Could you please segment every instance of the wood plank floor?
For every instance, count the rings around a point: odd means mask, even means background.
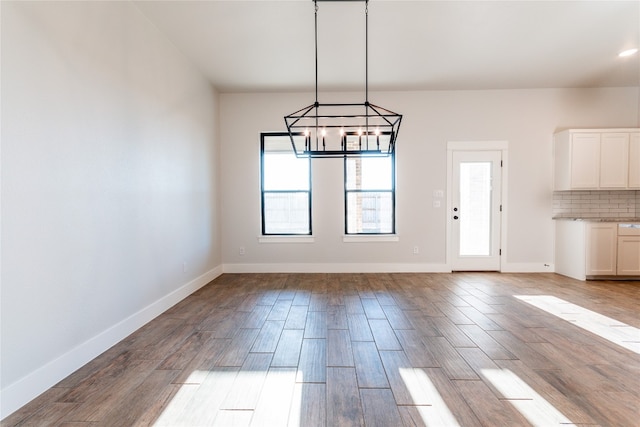
[[[640,426],[640,282],[580,282],[553,274],[456,273],[452,274],[224,274],[83,367],[3,421],[2,426],[147,426],[451,426]]]

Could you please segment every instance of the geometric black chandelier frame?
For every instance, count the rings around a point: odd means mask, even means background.
[[[365,4],[365,99],[363,103],[318,103],[318,0],[314,0],[315,12],[315,102],[284,117],[285,122],[294,152],[297,157],[326,158],[356,156],[378,157],[391,155],[394,151],[399,130],[403,116],[369,102],[368,89],[368,0],[364,0]]]

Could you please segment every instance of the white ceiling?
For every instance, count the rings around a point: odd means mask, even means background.
[[[640,1],[545,1],[488,1],[370,0],[369,6],[369,90],[511,89],[521,88],[640,86],[640,54],[624,58],[617,54],[627,48],[640,47]],[[314,63],[314,8],[312,0],[246,1],[242,0],[168,1],[141,0],[134,3],[211,81],[222,92],[245,91],[286,91],[313,90],[315,82]],[[364,2],[318,2],[319,90],[359,90],[365,86],[365,35]]]

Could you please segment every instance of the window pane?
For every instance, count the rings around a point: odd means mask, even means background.
[[[293,153],[293,148],[291,144],[291,140],[288,134],[270,134],[264,136],[263,143],[265,152],[272,152]],[[294,138],[303,138],[302,136],[298,137],[294,135]]]
[[[310,234],[309,207],[309,193],[305,192],[277,193],[272,193],[264,192],[264,208],[265,234]]]
[[[264,190],[309,190],[309,159],[297,158],[293,151],[285,152],[264,152],[263,163]]]
[[[491,162],[462,162],[460,168],[460,256],[488,256],[492,253],[490,245],[491,239]]]
[[[366,233],[393,233],[393,192],[348,192],[347,195],[347,234]]]
[[[282,133],[261,134],[262,219],[263,225],[262,234],[311,234],[311,220],[310,216],[311,202],[311,186],[310,181],[311,163],[309,158],[297,158],[294,153],[289,135]]]
[[[393,184],[392,165],[393,159],[392,155],[387,157],[360,157],[348,158],[346,161],[346,173],[347,177],[346,188],[350,190],[362,189],[367,190],[393,190]]]

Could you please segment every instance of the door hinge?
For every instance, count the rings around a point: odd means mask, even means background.
[[[501,255],[501,249],[499,249],[499,255]]]
[[[503,167],[503,160],[501,160],[500,165],[500,167]]]
[[[501,213],[502,211],[502,205],[500,205],[499,210]]]

